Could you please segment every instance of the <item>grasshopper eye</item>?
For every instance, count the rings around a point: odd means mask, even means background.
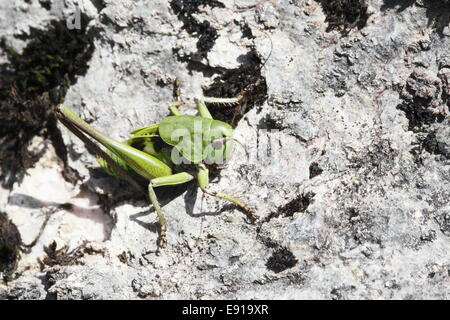
[[[212,141],[212,145],[213,149],[218,150],[222,148],[223,146],[223,140],[221,137],[220,139],[216,139]]]

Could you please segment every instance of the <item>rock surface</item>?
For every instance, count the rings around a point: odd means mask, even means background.
[[[78,77],[65,96],[65,103],[98,129],[123,140],[132,129],[161,121],[168,113],[174,79],[180,79],[184,105],[181,111],[194,114],[193,99],[210,93],[221,83],[225,96],[239,93],[241,82],[252,78],[267,97],[254,103],[247,97],[241,109],[246,111],[234,130],[242,145],[231,162],[211,184],[211,189],[237,195],[251,205],[264,220],[260,228],[248,222],[243,214],[226,203],[203,195],[193,184],[179,188],[159,190],[169,224],[167,248],[158,251],[156,217],[150,206],[127,185],[93,168],[95,158],[74,135],[59,125],[68,153],[67,164],[78,176],[77,182],[65,180],[63,165],[54,146],[46,137],[36,136],[27,148],[42,148],[39,159],[20,182],[0,189],[0,212],[5,212],[18,229],[24,243],[32,243],[47,215],[51,215],[40,239],[28,254],[22,253],[14,280],[0,287],[0,298],[17,299],[406,299],[450,299],[450,114],[450,3],[446,1],[359,1],[361,7],[350,15],[330,16],[329,1],[235,0],[63,1],[13,1],[0,2],[0,33],[8,45],[20,51],[28,44],[17,35],[30,33],[30,27],[44,29],[54,18],[76,27],[78,12],[87,23],[94,50],[86,74]],[[53,256],[44,266],[36,262]]]

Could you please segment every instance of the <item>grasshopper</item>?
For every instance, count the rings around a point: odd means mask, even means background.
[[[55,112],[57,119],[82,140],[89,149],[94,151],[99,156],[98,163],[109,173],[127,181],[137,188],[146,193],[157,214],[160,227],[159,245],[163,247],[166,242],[167,222],[154,191],[154,187],[183,184],[196,178],[200,189],[206,194],[227,200],[235,205],[247,214],[254,222],[258,219],[255,213],[247,204],[232,196],[222,193],[209,191],[207,187],[209,183],[209,166],[224,163],[231,153],[234,140],[232,127],[227,123],[213,119],[205,103],[214,103],[231,104],[238,103],[241,98],[206,98],[195,101],[199,114],[195,116],[181,114],[178,108],[181,104],[181,99],[168,105],[172,115],[165,118],[158,124],[151,125],[131,131],[131,137],[125,141],[118,141],[102,133],[85,122],[69,108],[61,104],[56,107]],[[135,174],[149,181],[147,190],[143,190],[142,186],[134,179]],[[87,135],[103,146],[103,150],[90,140]]]

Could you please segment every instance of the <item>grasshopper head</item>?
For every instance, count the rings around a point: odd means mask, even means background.
[[[209,143],[206,148],[207,155],[205,159],[205,163],[210,164],[224,164],[228,158],[229,158],[233,148],[233,131],[232,126],[224,122],[217,120],[212,120],[211,126],[208,139]]]

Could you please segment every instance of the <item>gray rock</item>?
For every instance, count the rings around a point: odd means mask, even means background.
[[[192,2],[178,8],[175,1],[105,1],[84,1],[80,10],[89,20],[88,29],[95,49],[86,74],[78,78],[65,95],[65,103],[100,130],[117,139],[125,139],[131,129],[158,122],[169,114],[167,107],[172,98],[172,82],[179,78],[184,101],[183,112],[194,114],[193,99],[199,97],[217,81],[234,94],[242,77],[223,76],[243,73],[248,77],[258,75],[258,67],[249,71],[242,67],[258,57],[263,65],[260,72],[267,85],[267,100],[254,106],[249,99],[244,104],[246,112],[234,131],[245,148],[238,147],[232,161],[211,184],[211,189],[239,196],[256,210],[263,221],[261,228],[248,222],[245,215],[228,204],[195,191],[195,185],[160,194],[168,222],[168,247],[158,251],[156,217],[150,206],[127,185],[92,168],[96,160],[76,137],[59,125],[68,153],[68,165],[79,177],[76,183],[64,180],[62,165],[51,143],[23,181],[8,189],[0,189],[0,209],[8,214],[27,243],[38,230],[43,213],[54,207],[47,228],[30,254],[21,256],[16,280],[0,288],[0,297],[19,299],[225,299],[449,299],[450,265],[448,255],[450,248],[450,163],[446,147],[450,146],[449,116],[448,31],[450,4],[443,2],[438,7],[424,0],[401,8],[381,0],[370,1],[368,20],[360,30],[357,21],[348,21],[340,28],[327,31],[327,17],[318,1],[232,1]],[[0,3],[0,30],[7,43],[20,51],[28,43],[16,37],[33,26],[44,30],[50,19],[74,19],[76,1],[66,0],[64,6],[53,0],[49,11],[36,0],[28,4]],[[87,241],[93,247],[72,263],[47,266],[41,270],[36,260],[46,258],[44,247],[55,241],[70,252]],[[443,14],[429,21],[438,12]]]

